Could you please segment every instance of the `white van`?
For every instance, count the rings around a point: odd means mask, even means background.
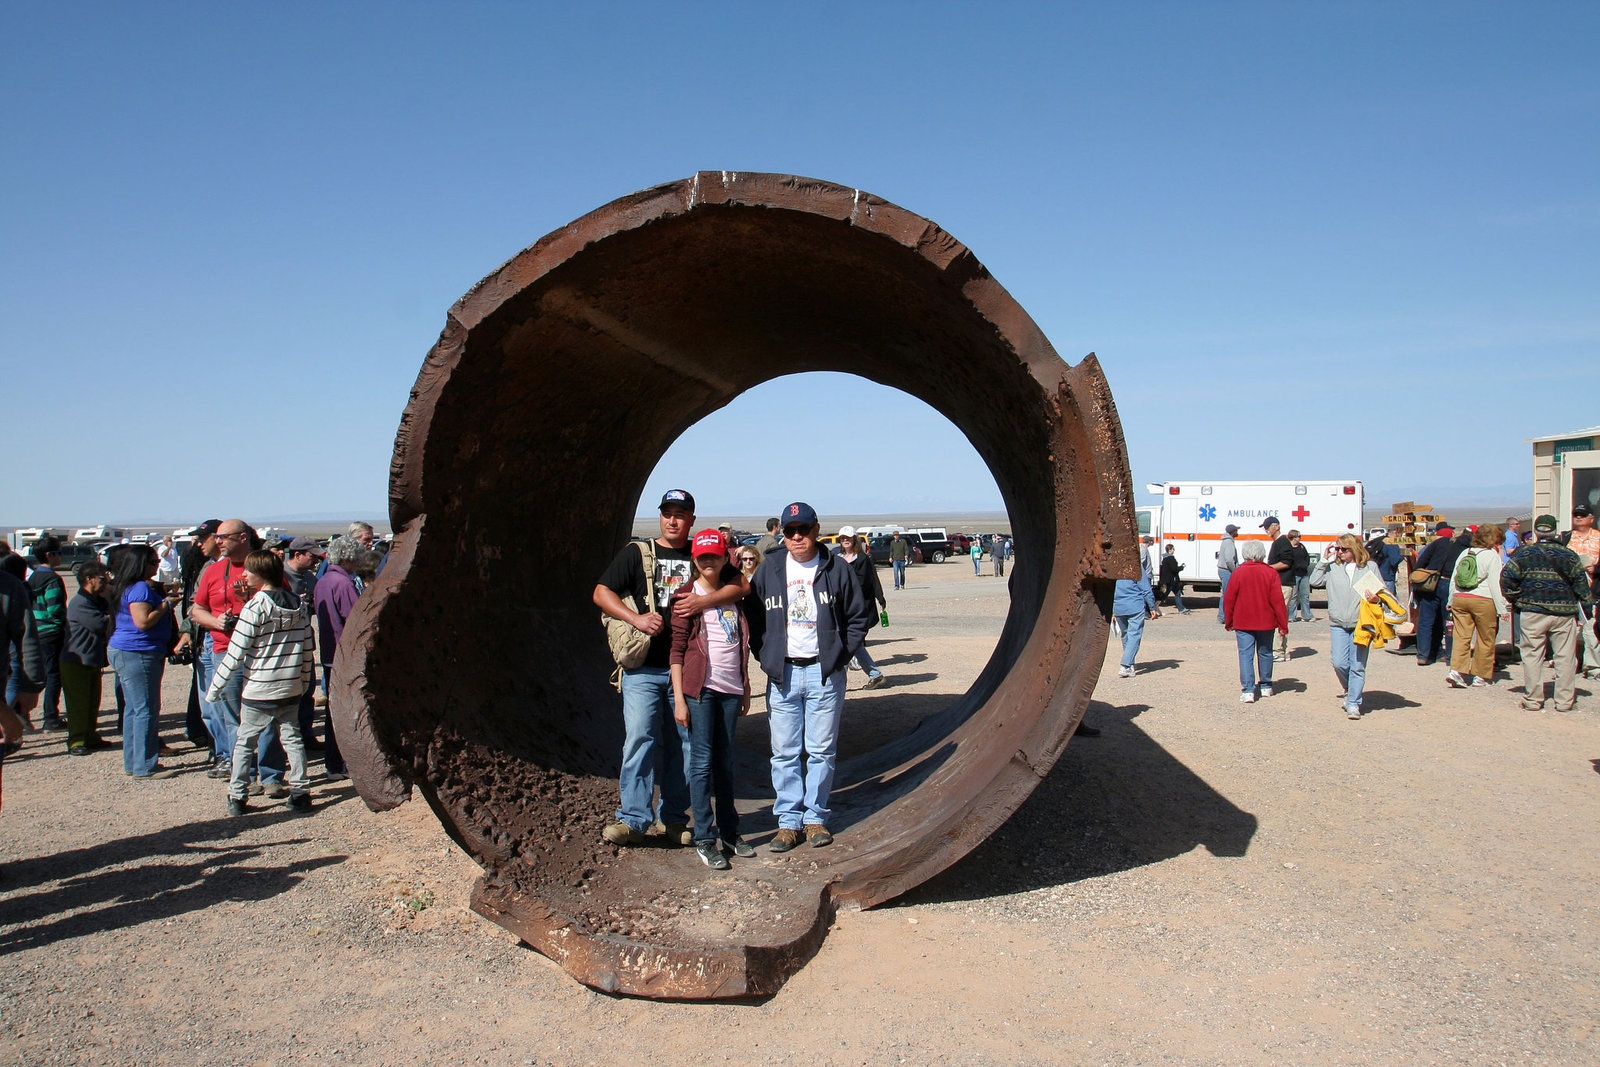
[[[1147,484],[1147,490],[1163,497],[1158,516],[1152,518],[1159,554],[1170,544],[1183,569],[1181,574],[1186,587],[1219,588],[1216,557],[1225,526],[1232,524],[1240,528],[1235,541],[1269,540],[1261,524],[1269,516],[1279,517],[1282,534],[1294,528],[1301,532],[1303,544],[1315,560],[1338,535],[1349,533],[1363,537],[1364,488],[1360,480],[1336,481],[1203,482],[1190,481]]]

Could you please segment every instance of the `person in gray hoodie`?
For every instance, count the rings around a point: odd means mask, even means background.
[[[1238,525],[1227,524],[1216,555],[1219,581],[1217,622],[1225,625],[1224,599],[1228,583],[1239,562],[1235,537],[1239,531]]]
[[[1359,721],[1370,645],[1356,643],[1354,639],[1360,616],[1361,601],[1376,599],[1370,591],[1364,596],[1354,588],[1364,574],[1381,586],[1382,576],[1376,563],[1371,560],[1359,538],[1352,534],[1343,534],[1331,545],[1312,571],[1309,584],[1315,588],[1326,588],[1330,627],[1331,663],[1343,691],[1340,697],[1348,719]]]
[[[245,558],[246,581],[253,595],[239,614],[226,651],[210,683],[207,699],[215,701],[235,672],[243,672],[240,725],[235,742],[228,803],[229,815],[243,815],[247,811],[246,798],[260,736],[275,725],[288,759],[289,808],[298,811],[310,811],[304,744],[297,719],[301,696],[311,684],[314,648],[309,605],[286,587],[282,561],[273,551],[255,550]]]

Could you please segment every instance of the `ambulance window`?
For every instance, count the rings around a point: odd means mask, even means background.
[[[1149,513],[1144,511],[1137,512],[1138,528],[1139,535],[1146,535],[1150,533],[1151,525],[1151,517]]]

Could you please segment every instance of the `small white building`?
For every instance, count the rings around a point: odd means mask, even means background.
[[[1552,514],[1558,518],[1561,530],[1570,529],[1572,508],[1580,502],[1600,511],[1600,425],[1584,429],[1530,439],[1533,449],[1533,515]]]

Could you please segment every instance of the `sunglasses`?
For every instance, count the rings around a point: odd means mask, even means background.
[[[806,538],[812,536],[811,528],[805,527],[803,528],[786,528],[783,532],[783,536],[787,539],[793,539]]]

